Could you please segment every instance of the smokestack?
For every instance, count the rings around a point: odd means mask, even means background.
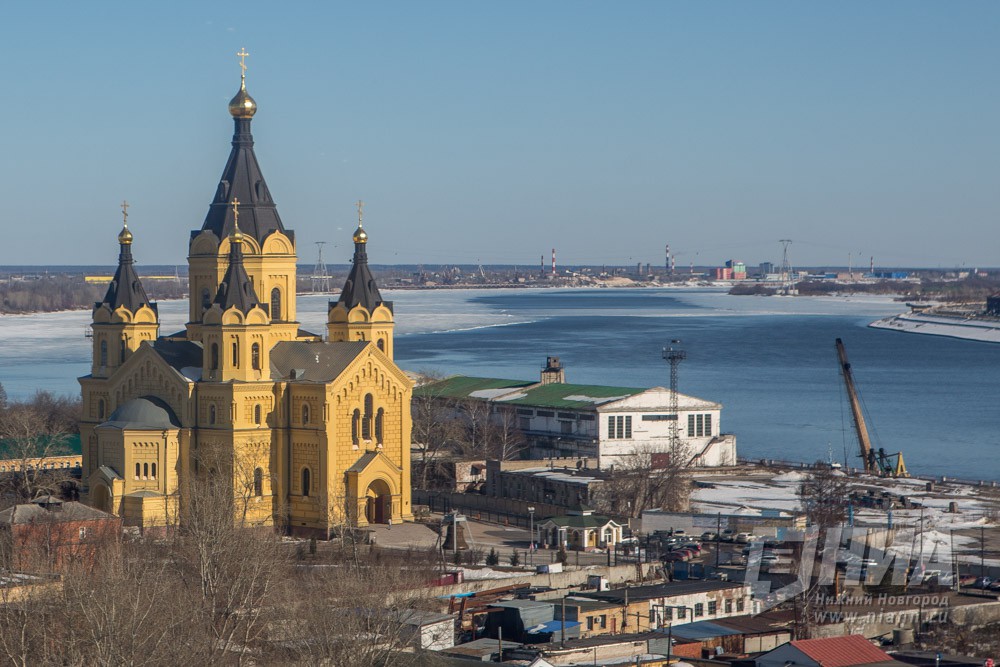
[[[556,250],[554,247],[552,250],[552,257],[551,261],[552,267],[551,269],[553,277],[554,276],[556,275]]]

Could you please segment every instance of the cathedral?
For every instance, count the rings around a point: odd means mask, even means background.
[[[296,317],[296,245],[294,232],[284,227],[255,155],[250,125],[258,107],[246,88],[246,67],[243,71],[240,89],[228,106],[235,125],[231,151],[202,227],[191,232],[189,243],[189,316],[184,331],[160,336],[157,304],[150,301],[135,270],[126,203],[117,269],[103,300],[94,306],[92,324],[93,356],[91,374],[80,378],[84,415],[80,425],[84,483],[90,504],[143,529],[176,525],[184,520],[185,496],[194,480],[209,478],[232,484],[235,519],[303,535],[325,535],[334,526],[412,521],[410,481],[411,381],[393,362],[394,304],[383,299],[367,262],[368,235],[362,226],[360,201],[352,267],[338,300],[329,304],[325,337],[302,329]]]

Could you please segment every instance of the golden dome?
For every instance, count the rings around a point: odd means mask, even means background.
[[[123,245],[128,245],[132,244],[133,238],[132,234],[126,224],[120,233],[119,232],[118,239],[119,243]]]
[[[237,226],[234,231],[230,236],[231,243],[242,243],[244,240],[244,235]]]
[[[362,227],[360,223],[353,236],[354,243],[358,244],[358,243],[362,244],[367,242],[368,236],[364,229]]]
[[[257,108],[256,103],[246,90],[244,82],[238,92],[232,99],[229,104],[229,111],[234,118],[251,118],[255,115]]]

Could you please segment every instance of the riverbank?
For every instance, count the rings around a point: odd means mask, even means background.
[[[920,313],[905,313],[877,320],[867,325],[872,328],[908,333],[938,336],[992,343],[1000,343],[1000,320],[989,320]]]

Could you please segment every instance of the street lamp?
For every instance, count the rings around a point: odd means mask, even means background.
[[[535,541],[533,521],[533,517],[535,510],[535,506],[528,506],[527,510],[529,514],[529,565],[533,564],[533,557]]]

